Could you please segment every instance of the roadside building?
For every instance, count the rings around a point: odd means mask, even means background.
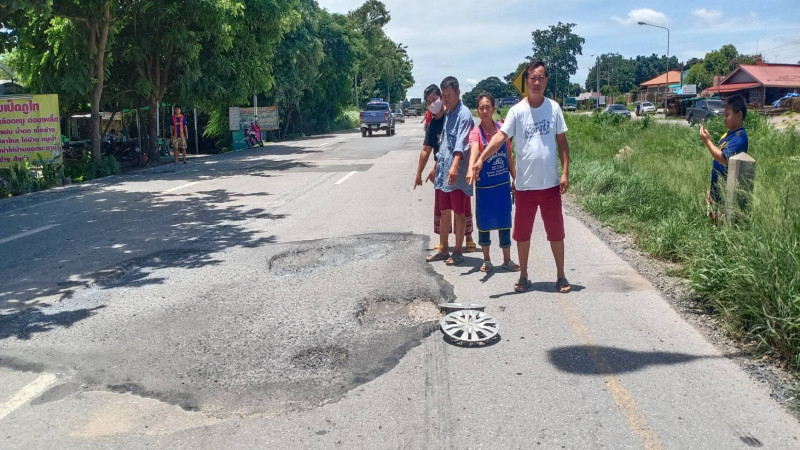
[[[763,63],[754,65],[741,65],[734,70],[718,84],[703,91],[702,96],[709,96],[715,95],[725,98],[738,94],[742,95],[749,104],[762,108],[790,93],[800,93],[800,65],[794,64],[772,64]]]
[[[660,102],[666,94],[673,93],[675,89],[680,88],[682,84],[682,72],[678,70],[673,70],[666,73],[662,74],[652,79],[640,84],[639,88],[638,101],[649,101],[655,103]]]

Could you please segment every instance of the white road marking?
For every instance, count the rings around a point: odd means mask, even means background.
[[[186,184],[171,188],[163,191],[163,193],[167,193],[175,191],[194,185],[201,183],[199,182],[189,182],[191,183],[186,183]]]
[[[319,148],[324,147],[331,144],[330,142],[328,143],[324,143],[318,146],[321,147]]]
[[[342,178],[336,182],[335,181],[335,185],[337,185],[341,184],[352,176],[358,172],[356,171],[352,171]]]
[[[40,376],[17,392],[13,397],[4,403],[0,404],[0,420],[2,420],[14,411],[39,395],[49,388],[57,379],[55,374],[45,373]]]
[[[38,228],[7,237],[0,240],[0,244],[2,244],[20,238],[24,237],[43,231],[59,226],[61,224],[52,224],[44,226]]]

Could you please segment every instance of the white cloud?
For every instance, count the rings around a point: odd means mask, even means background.
[[[709,10],[705,8],[700,8],[692,11],[693,16],[698,19],[702,22],[706,24],[712,24],[718,22],[722,15],[722,12],[717,10]]]
[[[669,21],[667,17],[664,13],[647,8],[642,8],[629,11],[627,18],[612,17],[612,20],[624,25],[634,25],[641,21],[655,25],[666,25]]]

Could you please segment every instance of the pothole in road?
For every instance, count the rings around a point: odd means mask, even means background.
[[[277,254],[269,259],[269,271],[281,275],[290,275],[301,274],[327,268],[339,266],[353,261],[376,260],[387,256],[393,249],[394,245],[389,242],[356,242],[355,245],[346,245],[330,244],[307,248],[300,248]]]
[[[292,364],[299,368],[308,370],[323,369],[335,369],[341,367],[347,360],[349,356],[349,352],[346,348],[335,346],[322,346],[309,348],[298,353],[292,359]]]
[[[368,299],[363,301],[357,315],[359,323],[363,326],[378,330],[400,330],[430,322],[441,320],[442,314],[433,300],[425,298],[416,298],[410,300],[388,299]]]

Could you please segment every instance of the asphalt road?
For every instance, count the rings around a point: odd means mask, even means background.
[[[423,262],[432,239],[432,187],[411,190],[422,133],[419,123],[411,118],[393,137],[339,133],[229,154],[194,158],[188,165],[173,165],[0,202],[0,281],[0,448],[8,448],[478,448],[798,448],[799,424],[755,382],[678,316],[656,290],[567,211],[567,274],[575,290],[567,296],[555,293],[555,269],[539,223],[534,233],[533,290],[524,294],[512,293],[515,273],[479,273],[480,253],[469,254],[461,268]],[[468,348],[450,345],[438,330],[438,301],[482,303],[500,322],[500,339],[488,347]],[[501,250],[491,249],[497,263]]]

